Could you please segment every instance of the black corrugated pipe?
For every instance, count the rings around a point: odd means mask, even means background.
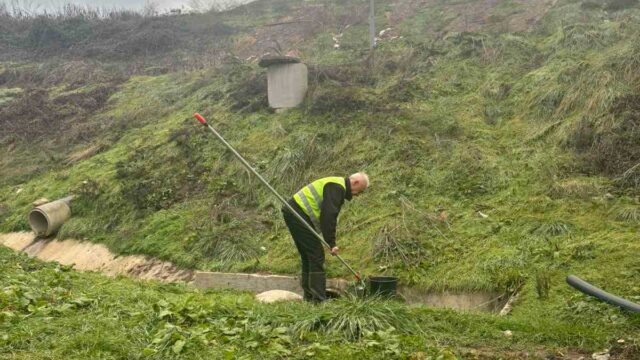
[[[567,283],[576,289],[586,294],[594,297],[600,300],[632,312],[640,312],[640,305],[606,292],[573,275],[571,275],[566,278]]]

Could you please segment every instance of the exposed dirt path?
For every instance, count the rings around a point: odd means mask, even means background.
[[[18,251],[24,252],[31,256],[36,257],[44,261],[56,261],[64,265],[73,265],[74,269],[82,271],[98,271],[110,276],[115,276],[121,274],[129,275],[140,279],[155,280],[166,282],[184,281],[189,282],[193,280],[193,271],[180,269],[173,264],[143,256],[117,256],[111,253],[105,245],[88,242],[82,242],[75,240],[69,240],[35,239],[34,233],[26,232],[19,232],[15,233],[0,234],[0,244]]]

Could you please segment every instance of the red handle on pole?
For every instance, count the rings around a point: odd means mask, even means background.
[[[202,124],[205,125],[207,124],[206,120],[203,116],[198,113],[194,113],[194,117]]]

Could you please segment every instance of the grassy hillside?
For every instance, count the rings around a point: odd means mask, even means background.
[[[565,286],[563,278],[574,273],[629,299],[638,299],[640,206],[639,58],[640,9],[634,1],[561,1],[553,2],[487,1],[379,2],[376,20],[380,29],[388,28],[373,56],[367,53],[366,9],[359,4],[261,1],[226,13],[150,19],[133,16],[127,19],[134,34],[152,34],[151,25],[179,27],[174,33],[188,40],[142,52],[107,47],[120,36],[120,17],[97,19],[67,15],[37,20],[10,17],[18,24],[0,38],[0,47],[9,49],[0,70],[0,149],[0,232],[28,229],[25,215],[34,199],[44,196],[53,199],[72,193],[80,195],[73,205],[74,215],[57,236],[103,242],[118,253],[143,253],[198,269],[296,273],[299,260],[279,214],[279,205],[190,115],[199,111],[284,194],[290,194],[314,178],[363,170],[371,174],[372,190],[343,208],[337,238],[346,259],[365,272],[394,274],[404,283],[428,289],[470,289],[511,290],[523,286],[523,294],[513,316],[520,321],[581,321],[636,329],[627,314],[590,302]],[[283,113],[270,112],[266,103],[266,76],[251,56],[295,49],[310,67],[310,91],[303,106]],[[24,41],[43,24],[56,29],[66,41],[46,47]],[[63,24],[74,19],[94,30],[71,37]],[[348,276],[338,264],[330,261],[331,276]],[[307,22],[263,26],[293,19]],[[335,50],[333,35],[342,34]],[[195,41],[204,35],[211,43]]]

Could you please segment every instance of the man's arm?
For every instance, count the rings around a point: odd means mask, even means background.
[[[337,218],[344,200],[344,195],[345,191],[339,184],[329,183],[325,185],[323,192],[323,200],[320,215],[320,225],[322,234],[325,241],[333,248],[336,246],[336,234]]]

